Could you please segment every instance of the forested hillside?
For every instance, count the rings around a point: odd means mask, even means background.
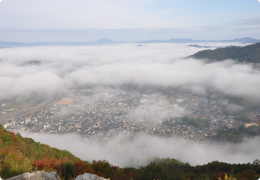
[[[16,134],[6,131],[0,124],[0,176],[4,178],[8,178],[13,176],[18,175],[24,172],[31,172],[37,169],[39,164],[44,161],[48,159],[54,162],[58,165],[62,165],[62,163],[71,161],[80,160],[67,151],[62,151],[55,148],[52,148],[47,145],[41,144],[36,142],[30,138],[23,138],[20,134]]]
[[[240,62],[259,63],[260,61],[260,43],[255,43],[257,44],[249,45],[244,47],[240,47],[232,46],[233,47],[220,48],[213,50],[206,50],[200,51],[197,53],[189,57],[199,59],[207,59],[211,61],[222,61],[228,59],[232,59],[237,60]]]
[[[158,159],[148,165],[144,167],[140,167],[136,170],[136,174],[135,176],[136,180],[148,180],[152,179],[171,180],[222,180],[227,179],[234,180],[258,180],[260,176],[260,164],[259,166],[260,161],[256,159],[253,163],[243,164],[230,164],[216,161],[200,166],[191,166],[187,163],[185,164],[173,159]],[[226,174],[226,178],[225,177]]]

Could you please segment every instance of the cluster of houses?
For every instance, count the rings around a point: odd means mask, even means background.
[[[92,137],[98,137],[104,140],[118,134],[126,134],[130,139],[134,139],[139,136],[145,134],[149,136],[159,136],[168,139],[172,138],[187,139],[192,139],[206,143],[214,142],[213,137],[217,135],[216,130],[240,126],[241,122],[237,120],[235,116],[229,116],[225,115],[223,106],[218,103],[216,99],[210,99],[186,93],[178,93],[173,91],[148,89],[146,92],[138,93],[133,90],[124,91],[102,92],[95,92],[92,89],[91,95],[85,96],[85,91],[80,90],[76,92],[77,96],[76,101],[65,103],[68,99],[65,94],[61,101],[40,109],[31,114],[15,118],[8,120],[4,126],[7,129],[15,132],[26,131],[34,133],[47,133],[56,134],[73,133],[78,134],[88,139]],[[150,124],[149,120],[139,119],[135,121],[129,119],[129,114],[141,106],[141,102],[145,99],[153,98],[154,93],[162,97],[167,99],[167,107],[170,111],[176,108],[181,107],[185,109],[185,114],[179,115],[177,114],[164,117],[155,124]],[[183,116],[196,119],[203,119],[208,120],[210,125],[207,127],[195,127],[182,121]],[[255,110],[255,115],[259,115],[259,111]],[[167,120],[170,124],[163,123]],[[88,88],[87,92],[91,92]],[[64,98],[67,98],[65,102]]]

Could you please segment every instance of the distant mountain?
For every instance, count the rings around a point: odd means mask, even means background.
[[[206,50],[200,51],[197,53],[189,57],[199,59],[207,59],[211,61],[222,61],[228,59],[232,59],[240,61],[238,62],[243,62],[260,63],[260,43],[255,43],[257,44],[250,45],[243,47],[238,47],[234,46],[222,48],[220,48],[213,50]]]
[[[247,37],[245,38],[238,38],[231,40],[199,40],[185,39],[175,38],[177,39],[163,40],[150,40],[133,42],[125,41],[115,41],[108,39],[104,38],[94,42],[34,42],[28,43],[12,42],[8,42],[0,41],[0,48],[8,48],[17,47],[36,46],[44,46],[59,45],[74,46],[93,45],[107,45],[112,44],[131,43],[145,44],[154,43],[194,43],[213,42],[226,42],[249,43],[256,43],[260,42],[260,40]]]
[[[111,44],[126,43],[124,42],[116,42],[112,40],[108,39],[102,39],[95,42],[38,42],[26,43],[12,42],[8,42],[0,41],[0,48],[7,48],[18,47],[35,46],[50,46],[54,45],[69,46],[75,46],[92,45],[106,45]]]
[[[260,40],[247,37],[243,38],[239,38],[241,39],[237,38],[233,40],[228,40],[222,42],[233,42],[248,43],[256,43],[260,42]]]
[[[140,41],[137,43],[146,43],[144,44],[151,43],[195,43],[212,42],[230,42],[247,43],[256,43],[260,42],[260,40],[247,37],[243,38],[238,38],[231,40],[200,40],[184,39],[179,39],[181,38],[166,40],[165,41],[159,40],[154,40]]]
[[[114,41],[109,39],[104,38],[104,39],[99,40],[94,43],[96,44],[114,44],[118,43]]]
[[[213,48],[210,46],[205,46],[193,45],[189,45],[190,47],[203,48]]]
[[[23,46],[26,44],[24,43],[12,42],[8,42],[0,41],[0,48],[3,47],[12,47]]]

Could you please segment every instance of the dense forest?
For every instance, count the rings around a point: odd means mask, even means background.
[[[200,166],[192,166],[187,163],[182,163],[174,159],[168,159],[159,159],[152,162],[146,166],[142,167],[143,166],[139,167],[136,171],[135,180],[148,180],[152,179],[171,180],[222,180],[227,179],[246,180],[258,180],[260,172],[260,161],[256,159],[253,163],[243,164],[230,164],[216,161]],[[226,178],[225,177],[226,174]]]
[[[27,172],[32,172],[40,170],[43,170],[47,172],[51,172],[55,171],[62,179],[67,180],[75,179],[77,176],[86,172],[98,175],[102,177],[109,178],[112,180],[151,180],[155,179],[166,180],[222,180],[226,179],[249,180],[257,180],[260,176],[260,161],[256,159],[253,163],[241,164],[230,164],[216,161],[200,166],[192,166],[187,163],[183,163],[177,160],[168,158],[166,159],[155,158],[151,160],[152,162],[147,165],[136,168],[127,167],[123,168],[116,166],[114,166],[105,160],[91,161],[93,162],[83,161],[66,151],[59,150],[37,142],[30,138],[24,138],[19,134],[6,131],[0,124],[0,177],[4,178],[8,178]],[[240,131],[246,131],[241,128]]]
[[[238,60],[238,62],[258,63],[260,62],[260,43],[255,43],[257,44],[250,45],[243,47],[238,47],[234,46],[222,48],[220,48],[213,50],[206,50],[200,51],[197,53],[189,57],[199,59],[207,59],[211,61],[222,61],[227,59],[231,59]]]

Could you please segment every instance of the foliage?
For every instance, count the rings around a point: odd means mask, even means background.
[[[233,176],[228,177],[228,176],[225,172],[225,176],[224,180],[237,180],[234,178],[231,177]],[[221,180],[222,180],[220,176],[218,179]]]
[[[109,178],[123,175],[124,173],[125,172],[118,167],[119,166],[114,166],[109,163],[109,162],[105,160],[101,161],[102,160],[97,161],[93,160],[91,166],[94,170],[94,173],[102,177]]]
[[[68,180],[74,176],[76,171],[76,169],[74,165],[70,162],[65,162],[62,167],[63,171],[62,177],[66,180]]]
[[[205,165],[193,167],[186,163],[182,163],[174,159],[166,159],[157,159],[157,162],[152,162],[146,166],[139,167],[136,171],[135,180],[158,179],[165,180],[163,179],[170,180],[176,180],[180,179],[189,180],[206,180],[204,179],[211,180],[257,180],[260,176],[260,169],[259,160],[255,160],[253,164],[247,163],[249,164],[231,164],[215,161],[212,162]],[[173,162],[172,164],[169,162]]]
[[[189,57],[191,57],[197,59],[207,59],[211,61],[222,61],[228,59],[234,59],[239,61],[240,62],[241,62],[260,63],[260,43],[255,43],[257,44],[249,45],[244,47],[240,47],[232,46],[233,47],[220,48],[213,50],[206,50],[200,51],[197,53]]]
[[[135,179],[138,180],[142,180],[161,179],[167,179],[182,180],[184,179],[183,176],[182,172],[177,169],[174,164],[168,164],[152,162],[151,163],[146,166],[147,167],[142,167],[142,166],[137,169]]]
[[[224,141],[229,142],[238,143],[242,142],[243,138],[248,137],[252,137],[259,136],[260,134],[260,127],[258,126],[252,126],[245,128],[242,124],[238,129],[236,128],[232,128],[224,130],[222,130],[218,131],[218,133],[216,137],[216,140],[220,141]]]
[[[209,127],[210,125],[210,121],[206,119],[196,119],[185,117],[183,117],[182,120],[185,124],[190,125],[192,125],[196,127]]]
[[[46,172],[51,172],[55,171],[61,178],[67,180],[75,177],[81,174],[88,173],[94,174],[114,180],[123,180],[134,179],[135,175],[135,168],[120,168],[116,166],[111,165],[108,161],[93,161],[91,164],[86,161],[83,161],[77,158],[67,151],[59,150],[37,142],[30,138],[23,138],[19,133],[15,134],[7,131],[0,125],[0,177],[9,178],[21,174],[25,172],[32,172],[42,170]]]
[[[77,158],[67,151],[63,151],[53,148],[52,148],[47,145],[41,144],[36,142],[30,138],[24,138],[19,134],[14,134],[16,133],[6,131],[3,127],[0,127],[0,176],[4,178],[8,178],[13,176],[18,175],[24,172],[31,172],[38,169],[42,169],[46,170],[50,169],[53,170],[55,165],[58,164],[58,159],[62,159],[64,162],[77,160]]]

